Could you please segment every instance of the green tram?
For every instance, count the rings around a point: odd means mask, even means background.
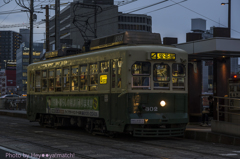
[[[160,34],[150,33],[126,32],[93,41],[92,41],[89,52],[75,55],[49,59],[34,63],[28,66],[27,116],[30,121],[36,121],[43,125],[54,126],[52,127],[73,125],[85,128],[88,132],[95,133],[101,133],[111,135],[118,133],[128,133],[138,137],[158,137],[183,136],[188,121],[187,104],[188,99],[187,70],[188,56],[185,51],[172,47],[161,45]]]

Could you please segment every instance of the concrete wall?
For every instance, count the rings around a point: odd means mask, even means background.
[[[211,128],[212,132],[225,134],[232,135],[240,137],[240,124],[236,124],[227,122],[212,120],[211,123]]]

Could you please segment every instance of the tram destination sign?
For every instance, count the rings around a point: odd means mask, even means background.
[[[153,60],[175,60],[176,58],[176,54],[172,53],[160,53],[152,52],[150,56],[152,57],[149,57]]]

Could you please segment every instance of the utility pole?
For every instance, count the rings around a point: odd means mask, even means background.
[[[50,49],[49,48],[49,7],[47,4],[45,10],[46,8],[46,51],[47,53]]]
[[[94,12],[94,37],[97,38],[97,5],[96,0],[94,0],[95,5]]]
[[[34,4],[34,0],[31,0],[30,5],[30,35],[29,50],[29,64],[33,63],[32,62],[33,47],[33,20],[34,6],[33,8]]]
[[[55,0],[55,50],[59,50],[60,48],[60,23],[59,19],[60,13],[60,0]]]
[[[230,39],[231,37],[231,0],[228,0],[228,24]]]

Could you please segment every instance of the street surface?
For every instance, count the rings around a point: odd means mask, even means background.
[[[63,128],[57,129],[40,127],[38,123],[32,123],[25,119],[5,116],[0,116],[0,159],[9,158],[30,158],[28,159],[44,158],[48,159],[53,158],[63,159],[68,158],[78,159],[80,158],[95,159],[153,159],[157,158],[164,159],[235,159],[240,158],[240,147],[218,144],[204,142],[179,138],[163,138],[165,139],[157,138],[135,138],[129,135],[119,135],[115,138],[110,138],[105,136],[93,135],[89,134],[82,129],[72,128]],[[11,156],[17,151],[22,156]],[[11,152],[7,151],[11,149]]]

